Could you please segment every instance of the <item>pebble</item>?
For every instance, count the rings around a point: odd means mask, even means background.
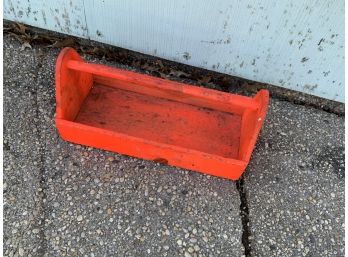
[[[195,238],[191,238],[190,241],[192,243],[196,243],[197,241],[197,239]]]
[[[200,249],[201,248],[197,245],[194,245],[194,249],[197,253]]]
[[[178,239],[180,240],[177,240],[177,244],[180,246],[182,246],[182,240]]]
[[[34,234],[38,234],[40,230],[36,228],[37,229],[33,229],[32,231]]]
[[[83,216],[81,215],[80,214],[77,218],[77,221],[82,221],[83,220]]]
[[[110,162],[111,162],[115,160],[114,157],[109,157],[106,159]]]
[[[19,256],[24,256],[24,249],[23,248],[19,248],[18,252]]]
[[[184,257],[192,257],[192,255],[188,252],[185,251],[184,255],[186,256]]]

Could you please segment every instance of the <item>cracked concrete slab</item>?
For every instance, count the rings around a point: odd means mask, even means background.
[[[103,151],[64,142],[59,138],[54,125],[55,99],[53,75],[55,60],[60,50],[35,45],[22,51],[19,43],[5,34],[4,41],[4,251],[6,256],[209,256],[243,256],[245,245],[247,256],[343,256],[344,242],[343,236],[344,230],[344,146],[343,139],[344,129],[343,118],[320,110],[272,99],[268,117],[242,184],[237,190],[234,182]],[[128,67],[89,56],[84,56],[90,61],[132,69]],[[245,217],[240,217],[240,204]]]
[[[244,187],[249,214],[250,241],[251,256],[344,256],[344,117],[307,107],[294,105],[287,102],[272,99],[269,110],[268,116],[245,176]]]
[[[244,250],[241,240],[242,230],[239,206],[240,202],[239,194],[233,181],[216,178],[180,169],[64,142],[57,134],[54,123],[55,100],[54,85],[54,63],[59,51],[53,48],[45,48],[33,45],[33,49],[20,50],[22,45],[5,34],[4,41],[4,164],[5,171],[4,212],[5,221],[4,234],[4,252],[6,256],[190,256],[243,256]]]

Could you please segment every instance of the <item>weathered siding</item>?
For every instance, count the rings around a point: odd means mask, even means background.
[[[304,92],[329,99],[344,102],[344,0],[285,0],[281,1],[259,0],[226,0],[208,1],[192,0],[188,1],[180,0],[171,1],[155,0],[125,0],[121,1],[103,0],[76,0],[72,1],[54,0],[29,0],[25,1],[13,0],[4,0],[4,18],[43,28],[90,39],[204,68]]]

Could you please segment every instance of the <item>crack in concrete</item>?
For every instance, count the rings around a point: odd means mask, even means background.
[[[236,182],[236,187],[239,193],[241,205],[240,203],[240,213],[242,224],[243,231],[242,234],[242,243],[244,247],[245,251],[245,257],[251,257],[251,251],[252,253],[250,238],[251,234],[250,227],[249,212],[249,208],[246,194],[244,186],[244,176],[243,176],[237,181]]]
[[[40,216],[39,220],[40,230],[39,235],[41,242],[41,247],[39,250],[39,254],[44,257],[47,252],[47,241],[45,235],[45,222],[46,218],[45,203],[45,199],[47,199],[46,194],[47,185],[47,181],[45,177],[45,153],[46,145],[41,144],[43,143],[42,131],[38,124],[40,120],[39,99],[38,101],[39,95],[38,97],[39,91],[39,86],[36,82],[35,93],[35,100],[34,105],[35,109],[35,113],[37,120],[34,124],[36,128],[36,135],[39,141],[39,149],[38,147],[39,155],[39,171],[40,179],[39,184],[41,189],[40,200],[39,207],[38,205]],[[38,80],[39,70],[42,65],[42,62],[44,58],[42,54],[37,61],[37,66],[35,67],[35,71],[36,75],[35,82]]]

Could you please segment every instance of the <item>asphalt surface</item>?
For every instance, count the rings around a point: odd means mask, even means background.
[[[55,103],[54,80],[54,65],[59,49],[36,46],[23,50],[17,41],[5,34],[4,39],[4,256],[11,256],[197,256],[319,256],[344,256],[344,118],[319,110],[272,99],[269,114],[244,179],[243,190],[237,188],[235,182],[82,146],[71,144],[60,139],[54,124]],[[241,207],[248,210],[247,218],[241,215]],[[90,61],[102,63],[107,62],[88,57]],[[114,62],[108,65],[120,66]]]

